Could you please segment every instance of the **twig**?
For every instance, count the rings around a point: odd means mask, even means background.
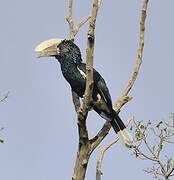
[[[91,16],[86,17],[85,19],[78,22],[75,28],[75,30],[74,34],[76,35],[82,26],[90,20]]]
[[[91,142],[91,152],[93,152],[96,148],[107,135],[108,134],[110,129],[111,129],[111,125],[110,122],[106,121],[103,126],[101,130],[99,131],[97,135],[96,135],[90,140]]]
[[[68,0],[68,14],[66,18],[67,21],[69,25],[69,39],[73,40],[73,42],[76,35],[82,26],[86,23],[87,23],[90,18],[90,16],[89,16],[83,20],[79,21],[76,26],[73,20],[73,0]]]
[[[72,18],[73,14],[72,12],[73,12],[72,8],[73,10],[72,6],[73,8],[73,0],[68,0],[68,17],[67,15],[66,19],[69,25],[69,39],[74,39],[74,27],[73,16]]]
[[[112,146],[118,142],[119,138],[118,137],[110,143],[105,147],[100,150],[99,155],[97,160],[96,171],[96,180],[101,180],[102,170],[102,162],[105,154],[108,149],[112,147]],[[131,121],[131,118],[126,124],[126,126],[130,126],[129,125]]]
[[[154,175],[156,178],[161,179],[160,176],[167,180],[172,176],[173,176],[174,168],[174,162],[172,158],[168,158],[166,155],[167,159],[166,163],[164,160],[164,157],[162,157],[162,153],[164,153],[164,144],[166,147],[166,143],[173,143],[169,141],[174,135],[173,133],[174,129],[167,122],[163,121],[160,121],[153,127],[150,122],[146,125],[142,125],[141,123],[137,124],[134,120],[135,128],[135,133],[139,134],[140,137],[143,133],[142,138],[138,138],[136,139],[141,142],[134,148],[134,154],[139,158],[145,160],[150,160],[151,162],[155,162],[153,167],[146,170],[144,171],[146,172]],[[149,136],[149,132],[153,132],[152,133],[156,139],[156,136],[159,140],[157,141],[155,138],[155,145],[152,146],[149,142],[147,137]],[[141,150],[140,145],[147,149],[145,150],[146,149]],[[150,140],[152,140],[152,135],[151,137],[150,135]]]
[[[1,102],[5,101],[8,97],[10,92],[8,92],[0,98],[0,102]]]
[[[0,139],[0,143],[4,143],[4,140],[2,139]],[[4,130],[3,126],[1,129],[0,127],[0,131]]]
[[[166,175],[165,179],[167,180],[171,175],[174,171],[174,165],[173,167]]]
[[[98,159],[97,159],[96,174],[96,180],[101,180],[102,170],[102,162],[106,151],[112,146],[118,142],[119,139],[118,136],[115,140],[105,147],[100,150]]]
[[[145,22],[147,14],[147,10],[148,0],[144,0],[143,5],[141,12],[140,27],[139,45],[137,51],[137,53],[135,63],[134,69],[131,77],[127,84],[125,89],[123,91],[121,96],[116,102],[114,105],[114,107],[120,107],[119,110],[121,109],[121,108],[124,104],[132,99],[133,98],[128,96],[128,95],[132,88],[138,76],[142,62],[143,53],[144,47],[145,27]]]

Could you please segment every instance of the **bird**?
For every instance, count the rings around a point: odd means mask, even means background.
[[[38,57],[53,57],[58,60],[60,64],[61,70],[64,77],[69,84],[73,92],[77,94],[80,98],[84,98],[84,96],[86,85],[86,65],[87,64],[83,63],[80,49],[73,41],[68,39],[53,38],[42,42],[36,46],[35,51]],[[91,108],[101,116],[101,117],[107,121],[109,121],[115,132],[127,147],[132,147],[133,143],[133,139],[132,136],[119,116],[113,108],[112,103],[111,97],[106,83],[104,79],[97,70],[93,69],[93,85],[92,98],[90,104]]]

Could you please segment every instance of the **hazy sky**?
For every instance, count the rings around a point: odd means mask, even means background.
[[[67,13],[67,4],[65,0],[32,0],[28,1],[18,0],[6,0],[1,2],[0,11],[0,19],[1,25],[0,32],[0,92],[2,96],[5,92],[10,91],[9,97],[5,102],[0,104],[0,125],[6,129],[0,133],[0,138],[5,139],[5,144],[0,145],[0,177],[4,180],[66,180],[71,179],[77,147],[77,141],[78,137],[76,121],[76,116],[71,99],[71,95],[69,86],[62,76],[59,65],[53,58],[37,59],[34,50],[35,46],[41,41],[53,37],[67,38],[68,28],[65,18]],[[173,45],[174,37],[173,35],[174,29],[173,19],[174,13],[173,9],[174,5],[174,0],[151,0],[149,4],[143,63],[141,71],[131,94],[135,98],[125,106],[120,115],[125,121],[133,116],[137,119],[157,121],[162,118],[168,118],[170,113],[174,111],[173,107],[174,97],[173,69],[174,65]],[[111,0],[104,1],[98,16],[96,31],[96,42],[94,62],[96,68],[103,75],[107,82],[113,101],[119,96],[132,71],[138,42],[140,8],[142,0],[119,0],[115,1]],[[103,180],[112,180],[119,179],[123,180],[132,179],[152,179],[152,177],[145,174],[142,170],[149,165],[147,162],[138,160],[131,156],[131,152],[119,143],[107,152],[103,164]],[[92,1],[86,1],[74,0],[74,17],[76,21],[90,14]],[[88,123],[90,135],[94,135],[104,122],[101,118],[93,112],[90,112]],[[86,34],[87,24],[79,33],[75,41],[81,49],[85,61]],[[91,180],[95,179],[95,172],[96,158],[98,151],[96,150],[90,162],[86,180]],[[104,145],[111,141],[115,136],[112,130],[110,134],[103,143]]]

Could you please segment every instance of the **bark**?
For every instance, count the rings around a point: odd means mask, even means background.
[[[83,20],[82,20],[76,25],[74,24],[73,19],[73,13],[72,8],[73,4],[73,0],[68,0],[68,15],[66,19],[69,25],[69,39],[74,40],[75,37],[79,30],[85,23],[89,21],[88,35],[87,39],[86,60],[86,69],[87,75],[85,95],[83,104],[81,109],[80,102],[78,96],[72,92],[73,101],[74,103],[77,114],[77,120],[79,135],[79,139],[78,150],[72,180],[84,180],[90,155],[107,135],[111,127],[110,123],[108,122],[105,123],[100,131],[89,141],[88,134],[86,124],[86,120],[90,107],[90,103],[93,87],[93,55],[94,51],[95,33],[95,26],[98,10],[100,8],[102,1],[100,0],[93,0],[93,4],[91,16],[89,16]],[[140,39],[139,48],[137,52],[136,62],[136,66],[130,79],[126,87],[123,92],[114,105],[115,111],[119,113],[121,108],[128,102],[133,98],[129,97],[128,94],[132,88],[136,79],[137,78],[142,61],[142,57],[144,44],[144,30],[145,30],[144,24],[140,23],[140,30],[143,34],[140,34]],[[147,6],[143,6],[142,12],[146,18],[146,10]],[[97,180],[101,180],[101,171],[97,171],[100,175]],[[143,0],[147,2],[149,0]],[[145,18],[142,20],[145,21]]]
[[[90,145],[91,146],[88,140],[86,143],[79,143],[79,146],[77,154],[75,166],[73,175],[72,180],[84,180],[85,178],[87,167],[91,152],[90,154],[91,147],[90,149]]]

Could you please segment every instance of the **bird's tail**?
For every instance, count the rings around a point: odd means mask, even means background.
[[[111,124],[114,130],[118,135],[119,137],[128,148],[129,146],[129,148],[133,146],[133,138],[132,136],[127,129],[123,122],[115,111],[113,109],[113,114],[114,118],[111,120]]]

